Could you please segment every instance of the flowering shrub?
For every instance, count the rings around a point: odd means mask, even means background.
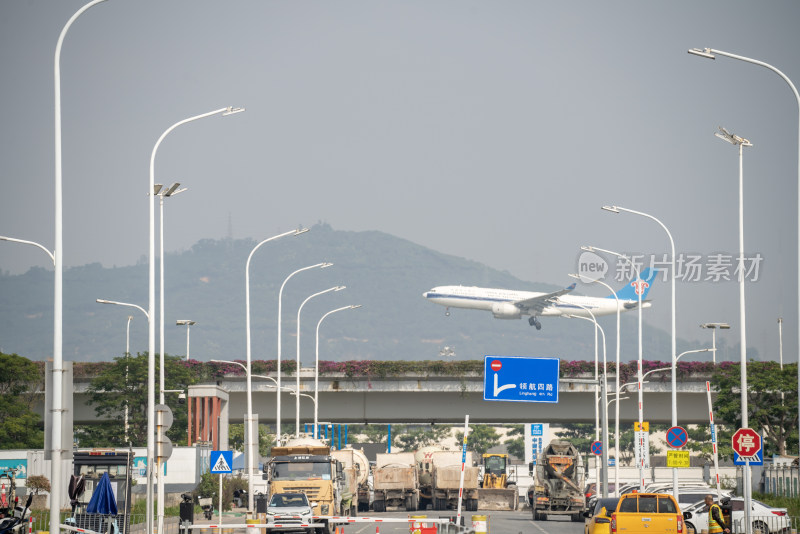
[[[484,360],[462,360],[456,361],[434,360],[430,361],[408,360],[351,360],[342,362],[332,361],[319,361],[319,375],[342,374],[351,378],[358,377],[383,378],[406,374],[464,376],[482,376]],[[189,369],[198,380],[216,380],[228,376],[245,376],[245,369],[234,363],[203,362],[192,359],[188,361],[181,360],[175,363]],[[570,361],[562,360],[560,364],[560,377],[594,376],[594,362],[581,360]],[[679,361],[676,369],[678,378],[705,374],[710,376],[714,370],[714,364],[710,362],[687,362]],[[99,375],[112,362],[75,362],[73,368],[74,378],[89,378]],[[256,360],[251,362],[252,374],[266,374],[275,373],[277,366],[276,360]],[[637,360],[620,364],[620,382],[635,381],[637,374]],[[642,360],[642,373],[652,370],[671,367],[669,362]],[[291,375],[296,372],[296,359],[281,360],[282,374]],[[651,381],[670,381],[671,374],[668,369],[662,373],[649,375],[647,379]],[[727,370],[732,367],[738,367],[738,362],[721,362],[717,367],[721,370]],[[608,372],[611,377],[616,373],[615,362],[608,362]],[[247,363],[243,360],[234,360],[243,365]],[[759,365],[765,362],[752,362],[751,365]],[[43,372],[44,362],[38,362],[41,366]]]

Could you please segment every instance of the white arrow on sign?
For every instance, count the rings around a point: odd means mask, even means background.
[[[509,384],[499,387],[498,386],[498,373],[494,373],[494,397],[496,397],[503,391],[516,387],[516,384]]]

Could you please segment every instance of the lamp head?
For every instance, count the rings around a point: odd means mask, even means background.
[[[163,187],[163,184],[154,184],[153,189],[153,194],[154,196],[159,194]]]
[[[594,247],[590,246],[582,246],[581,245],[580,250],[588,252],[595,252],[595,251]]]
[[[620,212],[619,209],[615,206],[603,206],[602,209],[603,210],[618,214]]]
[[[103,299],[96,299],[96,301],[97,303],[106,304],[110,303],[110,301]]]
[[[701,48],[692,48],[688,50],[689,55],[690,54],[714,60],[715,56],[711,52],[710,48],[699,49]]]
[[[346,289],[346,286],[337,286],[334,290],[334,292],[338,292],[338,291]]]
[[[351,309],[361,308],[363,306],[360,304],[356,305],[351,305],[350,308]]]
[[[320,268],[325,268],[333,266],[334,264],[329,262],[325,262],[320,265]]]
[[[729,132],[724,128],[720,126],[719,131],[714,134],[717,137],[733,145],[752,146],[752,145],[748,140],[736,135]]]
[[[299,228],[295,231],[294,235],[296,236],[307,232],[310,230],[307,228]]]
[[[227,116],[245,111],[245,108],[241,107],[236,107],[230,106],[223,112],[222,117]]]
[[[196,321],[190,320],[176,320],[176,325],[183,326],[191,326],[196,324]]]

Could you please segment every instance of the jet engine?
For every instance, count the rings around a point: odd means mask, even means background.
[[[495,318],[500,319],[517,319],[521,318],[521,310],[513,304],[506,302],[499,303],[493,303],[491,309]]]

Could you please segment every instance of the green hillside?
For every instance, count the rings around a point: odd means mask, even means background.
[[[363,304],[363,308],[332,314],[320,327],[320,360],[435,360],[446,345],[455,349],[452,359],[469,360],[488,354],[509,355],[556,356],[569,360],[594,359],[594,337],[589,323],[545,317],[542,331],[537,331],[524,320],[496,320],[487,312],[454,309],[447,318],[442,307],[427,302],[421,295],[433,286],[455,284],[547,291],[561,287],[527,282],[475,262],[440,253],[381,232],[345,232],[320,223],[300,237],[287,237],[260,247],[251,261],[251,289],[252,359],[274,359],[277,351],[278,291],[287,275],[302,267],[325,261],[335,263],[334,267],[300,272],[286,284],[283,297],[283,358],[295,358],[297,309],[307,296],[336,285],[347,285],[346,291],[325,294],[308,301],[301,313],[303,366],[313,363],[316,324],[325,312],[350,304]],[[176,318],[198,321],[191,331],[191,358],[200,360],[245,358],[245,262],[256,240],[201,240],[189,250],[166,255],[165,347],[168,354],[185,355],[185,328],[175,326]],[[95,264],[64,270],[64,360],[101,361],[124,354],[126,318],[131,314],[131,352],[147,350],[147,329],[143,314],[131,308],[96,304],[97,297],[147,306],[147,263],[109,269]],[[49,358],[52,348],[52,272],[37,267],[21,275],[0,275],[0,350],[39,360]],[[668,333],[645,326],[645,359],[666,359],[669,351]],[[623,316],[623,361],[634,359],[636,352],[635,313]],[[613,359],[614,317],[600,319],[609,336],[608,358]],[[653,299],[665,294],[657,287]]]

